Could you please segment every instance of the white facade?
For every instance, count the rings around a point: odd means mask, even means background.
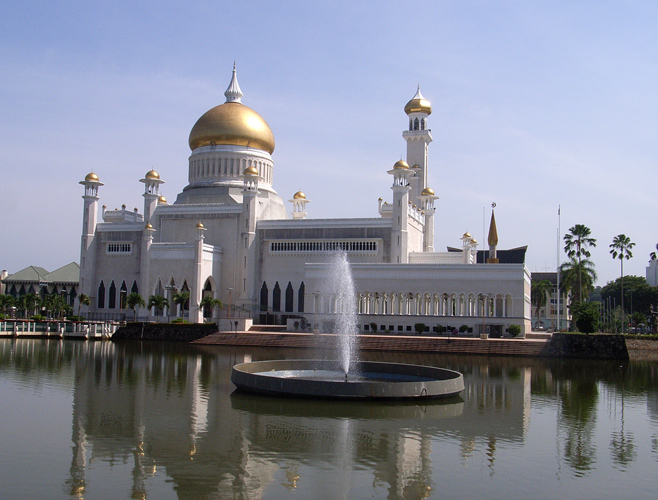
[[[144,176],[144,212],[101,209],[102,222],[97,222],[100,185],[97,174],[91,173],[85,178],[80,290],[91,298],[90,312],[100,318],[121,313],[127,294],[137,290],[146,300],[151,294],[171,298],[176,291],[190,291],[189,320],[204,321],[199,303],[205,294],[223,300],[226,315],[248,317],[257,322],[284,324],[305,317],[310,323],[331,312],[314,310],[332,252],[344,249],[353,267],[361,326],[377,323],[403,332],[416,323],[459,327],[465,325],[475,331],[484,323],[502,332],[513,323],[530,330],[530,275],[524,263],[524,249],[509,263],[485,264],[486,252],[477,252],[477,242],[465,233],[461,248],[445,252],[434,252],[434,221],[437,197],[429,186],[428,147],[433,138],[427,122],[432,109],[419,90],[405,107],[410,127],[402,133],[407,143],[407,161],[399,160],[387,173],[392,176],[391,201],[379,200],[379,218],[315,219],[307,218],[308,200],[300,190],[289,199],[291,216],[274,188],[274,138],[266,122],[254,111],[244,106],[234,67],[225,103],[208,111],[197,122],[190,133],[189,183],[171,205],[159,194],[163,180],[152,170]],[[173,316],[181,312],[172,308],[163,314]]]

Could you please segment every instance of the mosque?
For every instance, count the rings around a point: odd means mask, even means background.
[[[429,184],[428,149],[433,137],[428,122],[432,106],[418,90],[404,108],[409,125],[402,135],[407,144],[407,159],[395,162],[387,172],[392,179],[390,200],[378,199],[379,218],[315,219],[307,217],[308,198],[301,190],[291,195],[287,205],[274,188],[274,134],[260,114],[245,105],[234,67],[225,102],[202,114],[190,132],[189,182],[170,205],[160,191],[164,181],[154,169],[143,175],[144,211],[100,208],[102,222],[98,222],[100,177],[92,171],[80,182],[84,187],[83,228],[80,261],[80,291],[91,298],[90,316],[105,319],[124,310],[127,295],[136,291],[146,298],[158,294],[170,300],[164,311],[148,311],[149,315],[181,315],[196,323],[217,314],[199,305],[205,295],[220,299],[224,305],[223,314],[240,321],[239,329],[247,329],[253,324],[317,324],[319,314],[330,315],[333,302],[322,294],[323,284],[330,277],[329,262],[337,250],[345,252],[352,266],[361,331],[409,332],[419,322],[429,329],[440,327],[501,336],[512,323],[521,326],[523,333],[530,330],[530,274],[525,265],[525,247],[508,250],[497,250],[498,238],[493,210],[488,238],[488,250],[477,250],[477,241],[465,232],[460,247],[441,252],[434,251],[435,193]],[[175,293],[189,290],[189,303],[181,309],[170,301]]]

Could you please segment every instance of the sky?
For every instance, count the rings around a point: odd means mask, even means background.
[[[143,209],[143,176],[154,168],[165,182],[160,191],[172,202],[187,184],[189,131],[203,112],[223,102],[235,60],[244,103],[265,117],[276,138],[274,188],[285,201],[300,189],[306,193],[308,218],[378,217],[377,198],[392,201],[391,165],[406,155],[404,106],[418,88],[433,105],[429,125],[434,139],[429,148],[429,185],[436,192],[435,249],[457,246],[466,230],[482,243],[494,201],[500,249],[527,245],[526,265],[530,271],[553,271],[565,259],[561,238],[575,223],[587,225],[598,242],[591,254],[602,286],[620,276],[620,262],[611,258],[609,246],[614,236],[623,233],[635,243],[632,259],[624,262],[624,275],[642,275],[658,241],[656,189],[658,182],[658,1],[327,1],[323,2],[287,1],[52,1],[3,1],[0,11],[0,268],[12,273],[32,264],[53,270],[79,258],[83,202],[81,180],[92,170],[101,177],[101,205]]]

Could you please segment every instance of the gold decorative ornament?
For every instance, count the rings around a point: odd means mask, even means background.
[[[160,178],[159,174],[154,170],[150,170],[145,174],[145,178],[148,179],[154,179],[159,180]]]
[[[403,160],[399,160],[394,164],[394,168],[395,170],[402,169],[409,169],[409,165]]]

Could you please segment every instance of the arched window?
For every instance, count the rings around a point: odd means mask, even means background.
[[[101,281],[98,290],[97,302],[97,306],[100,310],[101,309],[105,307],[105,287],[103,281]]]
[[[112,281],[109,289],[108,306],[109,309],[115,309],[116,307],[116,287],[114,281]]]
[[[273,290],[273,307],[272,307],[274,312],[280,312],[281,308],[281,290],[278,281],[277,281]]]
[[[305,286],[304,282],[302,282],[299,288],[298,293],[298,312],[304,312],[304,306],[305,290]]]
[[[419,130],[419,121],[417,117],[414,121],[414,129],[415,131]]]
[[[425,130],[425,119],[423,119],[425,118],[421,119],[420,126],[420,130]]]
[[[136,281],[134,281],[132,286],[131,289],[131,293],[139,293],[138,287],[136,283]]]
[[[268,309],[268,288],[265,282],[263,282],[260,293],[260,310],[263,311],[267,311]]]
[[[412,119],[410,119],[409,124],[409,130],[412,131],[413,129],[413,123]]]
[[[291,282],[289,282],[286,289],[285,298],[285,312],[293,312],[294,292]]]
[[[120,309],[122,309],[126,308],[127,287],[125,281],[123,281],[120,290]]]

